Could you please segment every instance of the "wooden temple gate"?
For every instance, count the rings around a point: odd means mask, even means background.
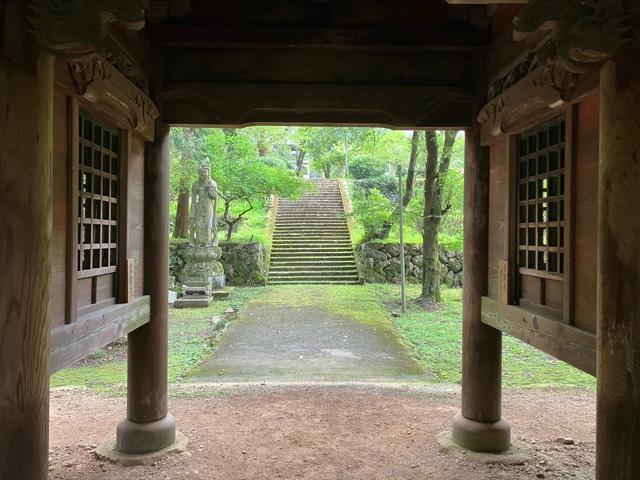
[[[300,0],[209,2],[194,0],[98,0],[59,2],[51,0],[0,1],[0,231],[0,480],[44,480],[48,474],[48,376],[121,336],[129,334],[128,412],[117,431],[118,449],[131,454],[159,450],[174,442],[175,423],[167,408],[167,292],[169,125],[236,126],[255,124],[337,124],[466,129],[465,194],[465,266],[462,411],[453,421],[453,439],[475,451],[503,451],[510,443],[510,424],[501,417],[501,340],[503,331],[598,377],[597,480],[630,480],[640,477],[640,62],[640,6],[637,1],[415,0]]]

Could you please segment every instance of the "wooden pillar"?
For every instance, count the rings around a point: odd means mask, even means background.
[[[11,0],[0,4],[0,95],[0,232],[0,372],[0,479],[41,480],[48,478],[49,387],[48,366],[49,347],[50,249],[52,233],[52,154],[53,102],[53,59],[38,48],[28,31],[26,2]]]
[[[147,145],[145,156],[144,235],[145,250],[144,259],[144,293],[150,296],[150,322],[128,335],[128,417],[117,426],[117,449],[122,452],[134,454],[143,454],[163,449],[175,442],[175,420],[168,412],[167,401],[168,327],[168,251],[169,229],[169,127],[159,123],[156,125],[155,142]]]
[[[606,63],[601,70],[599,189],[597,329],[597,480],[632,480],[640,477],[640,80],[639,51],[630,47],[615,59]]]
[[[489,150],[481,145],[479,124],[475,123],[472,127],[466,130],[465,142],[464,191],[464,251],[463,324],[462,397],[462,412],[454,418],[452,435],[454,440],[463,447],[476,451],[497,452],[506,450],[510,445],[510,424],[501,417],[501,359],[502,341],[501,332],[481,322],[481,298],[488,293],[488,257],[489,161]]]

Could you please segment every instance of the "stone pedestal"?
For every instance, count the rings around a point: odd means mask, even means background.
[[[221,246],[201,246],[197,245],[191,247],[188,260],[185,269],[185,280],[182,290],[183,296],[177,300],[174,305],[178,308],[201,307],[208,307],[214,297],[218,297],[217,293],[223,290],[225,286],[225,278],[223,265],[219,262],[222,252]]]

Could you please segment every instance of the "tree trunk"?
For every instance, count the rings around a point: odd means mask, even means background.
[[[186,180],[181,182],[177,203],[176,217],[173,234],[173,238],[187,238],[188,234],[189,220],[189,202],[190,192]]]
[[[419,138],[420,132],[415,130],[412,135],[411,150],[410,158],[407,172],[406,185],[405,192],[403,198],[403,206],[407,206],[411,200],[413,195],[414,182],[415,178],[415,166],[417,157],[418,149]]]
[[[447,130],[444,134],[444,143],[440,157],[440,162],[438,162],[439,155],[438,151],[437,136],[435,131],[425,131],[426,154],[426,167],[424,192],[425,198],[423,228],[423,286],[420,301],[425,305],[441,302],[440,283],[440,269],[438,237],[443,214],[442,201],[443,184],[448,171],[457,132]]]
[[[406,181],[406,187],[402,202],[404,208],[406,207],[412,199],[415,176],[415,165],[418,151],[419,131],[414,131],[412,137],[412,146]],[[388,237],[396,219],[399,215],[399,209],[397,206],[387,221],[383,223],[382,227],[377,231],[367,233],[362,241],[365,243],[378,239],[383,240]]]
[[[306,155],[306,151],[302,149],[299,149],[295,157],[296,161],[296,166],[295,173],[298,178],[301,174],[305,156]]]
[[[440,264],[438,256],[438,233],[441,220],[440,216],[441,212],[440,198],[437,191],[437,175],[438,153],[436,131],[425,131],[426,151],[426,166],[424,196],[423,243],[423,282],[420,300],[425,305],[441,302],[440,285]]]
[[[229,242],[230,242],[232,237],[233,231],[234,226],[236,222],[234,221],[227,221],[227,230],[226,241]]]
[[[329,165],[325,165],[323,168],[325,179],[330,179],[331,171],[331,166]]]

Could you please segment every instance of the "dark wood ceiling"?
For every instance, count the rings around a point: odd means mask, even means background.
[[[162,84],[161,96],[166,118],[175,124],[239,125],[259,123],[313,123],[385,125],[392,127],[464,127],[471,121],[472,86],[478,71],[478,59],[490,41],[491,27],[486,6],[449,5],[443,0],[238,0],[231,2],[212,2],[204,0],[174,0],[165,2],[152,2],[153,9],[149,12],[147,32],[153,46],[161,52]]]

